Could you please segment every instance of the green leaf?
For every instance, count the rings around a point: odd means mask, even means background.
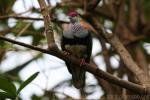
[[[0,92],[0,98],[1,100],[5,100],[7,98],[14,99],[16,97],[14,96],[13,96],[5,92]]]
[[[17,94],[19,94],[21,90],[25,87],[35,79],[39,73],[40,72],[37,72],[35,73],[28,78],[27,80],[22,83],[17,92]]]
[[[13,97],[17,96],[16,95],[16,88],[12,82],[11,82],[7,79],[1,75],[0,76],[0,89],[7,93]]]

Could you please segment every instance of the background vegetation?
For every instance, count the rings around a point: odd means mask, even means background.
[[[149,48],[150,44],[150,0],[57,0],[59,1],[47,0],[45,1],[47,6],[41,3],[45,2],[40,0],[32,1],[32,4],[28,4],[29,0],[23,0],[20,3],[21,6],[15,4],[20,0],[0,0],[0,75],[0,100],[6,98],[21,99],[24,94],[20,95],[20,91],[30,83],[36,77],[38,73],[33,74],[33,70],[38,71],[48,80],[48,70],[57,70],[57,68],[61,68],[64,64],[58,66],[57,59],[47,54],[50,54],[64,60],[68,60],[69,58],[65,58],[61,53],[57,53],[57,50],[50,48],[51,43],[49,43],[49,38],[51,41],[53,37],[47,37],[49,33],[45,29],[47,27],[48,30],[52,30],[49,34],[54,34],[55,43],[60,47],[60,39],[62,35],[62,24],[68,23],[67,13],[72,10],[76,10],[80,15],[82,19],[83,19],[93,26],[97,32],[96,34],[92,33],[94,46],[93,47],[93,54],[91,58],[91,63],[84,69],[88,71],[94,75],[87,83],[84,91],[77,91],[80,95],[78,99],[80,98],[85,99],[90,98],[89,96],[95,93],[99,94],[99,92],[103,93],[102,96],[93,99],[108,100],[142,100],[146,99],[149,100],[150,91],[148,87],[150,87],[149,69],[150,59],[150,52]],[[50,100],[58,100],[60,99],[71,100],[75,98],[68,93],[62,92],[56,91],[66,86],[71,88],[71,78],[67,78],[52,85],[53,87],[47,89],[47,88],[42,89],[43,94],[39,95],[33,94],[31,95],[32,100],[42,100],[47,97]],[[20,73],[27,67],[30,65],[34,65],[33,63],[40,61],[41,59],[47,63],[47,58],[51,60],[51,65],[47,65],[39,64],[43,67],[36,67],[32,66],[33,69],[24,73],[30,73],[28,77],[31,76],[27,81],[23,80]],[[51,76],[55,79],[57,73],[60,73],[56,71]],[[22,5],[25,10],[26,11],[20,12],[19,11]],[[47,15],[48,14],[50,15],[44,19],[45,22],[43,23],[43,15]],[[77,61],[71,59],[69,62],[77,63]],[[54,84],[49,81],[47,81],[46,84]],[[21,41],[29,45],[20,44],[20,43]],[[52,26],[52,28],[46,24],[46,22],[51,22],[47,24]],[[48,44],[50,50],[46,49]],[[61,64],[64,62],[59,60]],[[101,46],[101,49],[96,48]],[[45,79],[40,79],[41,82]],[[97,89],[101,90],[103,91],[97,91]],[[28,48],[21,47],[21,46],[24,46]],[[14,42],[19,40],[20,42]],[[20,46],[16,45],[17,44],[22,45]],[[19,53],[19,57],[14,55],[18,55]],[[97,80],[93,82],[93,79]],[[101,70],[103,67],[104,71]],[[36,46],[35,48],[31,46]],[[68,73],[66,71],[64,74]],[[41,7],[45,7],[44,9]],[[17,87],[21,87],[20,89]]]

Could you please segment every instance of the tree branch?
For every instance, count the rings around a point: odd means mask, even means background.
[[[49,12],[45,2],[44,0],[38,0],[41,10],[42,16],[43,14],[45,28],[47,41],[48,41],[48,48],[50,49],[57,48],[57,46],[56,46],[53,34],[53,31],[51,23],[52,23],[50,19],[49,13],[47,12]]]
[[[135,0],[131,0],[130,2],[130,6],[129,10],[130,8],[129,13],[129,24],[130,28],[133,32],[137,32],[137,28],[139,27],[137,27],[140,15],[139,17],[138,12],[139,14],[137,7],[137,2],[139,1]],[[138,17],[135,17],[136,16]]]
[[[39,18],[27,17],[20,16],[8,15],[10,16],[6,15],[8,16],[0,16],[0,20],[11,18],[19,19],[32,20],[43,20],[43,18]]]
[[[141,86],[137,84],[134,84],[134,83],[123,80],[112,75],[99,69],[95,66],[90,64],[86,64],[86,66],[83,66],[83,69],[103,79],[110,82],[111,83],[115,84],[119,86],[127,89],[134,92],[141,94],[145,94],[146,92],[145,88],[144,88]],[[76,59],[72,56],[66,56],[59,50],[57,49],[53,50],[55,49],[48,50],[40,48],[36,46],[34,46],[27,44],[21,42],[6,38],[0,35],[0,39],[15,44],[29,48],[33,50],[39,51],[43,53],[49,54],[57,57],[68,62],[75,64],[79,66],[79,63],[80,61]]]
[[[30,17],[16,16],[12,15],[9,15],[5,16],[0,16],[0,20],[9,19],[7,18],[12,18],[20,20],[30,20],[43,21],[43,18],[38,18]],[[60,20],[54,19],[49,19],[53,22],[60,23],[60,24],[64,23],[68,23],[68,22]]]
[[[92,11],[95,9],[101,0],[90,0],[92,1],[88,3],[88,5],[87,10]]]
[[[102,27],[100,23],[98,23],[97,19],[96,19],[93,17],[92,16],[93,22],[94,23],[92,23],[94,27],[96,27],[100,34],[98,35],[102,35],[108,40],[118,53],[126,66],[133,74],[134,72],[134,74],[138,79],[143,86],[148,88],[149,86],[150,88],[150,80],[149,75],[145,74],[138,66],[134,61],[127,50],[125,48],[118,38],[116,38],[118,37],[112,34],[107,33],[103,27]]]

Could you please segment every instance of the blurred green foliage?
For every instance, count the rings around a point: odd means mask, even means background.
[[[35,73],[28,78],[27,80],[22,83],[21,84],[18,90],[16,90],[16,88],[14,84],[9,80],[4,77],[5,76],[0,75],[0,83],[1,81],[0,86],[0,90],[2,90],[2,92],[0,92],[0,99],[3,100],[9,98],[9,99],[13,99],[18,100],[14,98],[18,98],[18,95],[23,88],[24,88],[29,84],[36,78],[39,73],[40,72],[37,72]]]

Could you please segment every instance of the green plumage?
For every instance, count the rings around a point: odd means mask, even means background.
[[[72,80],[75,87],[79,89],[84,87],[85,85],[85,71],[81,68],[82,66],[79,67],[72,64],[66,63],[66,65],[69,67],[70,71],[71,75],[72,73]],[[85,58],[86,55],[83,54],[86,54],[87,47],[83,45],[66,45],[65,47],[75,58],[80,59]]]
[[[89,63],[90,61],[91,54],[92,50],[92,39],[90,33],[87,37],[80,39],[69,39],[69,40],[64,37],[62,38],[62,42],[61,44],[62,50],[69,52],[70,54],[79,60],[82,60],[80,59],[84,58],[86,63]],[[72,75],[72,77],[73,85],[78,89],[84,88],[85,84],[85,72],[82,68],[82,66],[76,66],[70,63],[66,62],[65,62],[67,67],[69,71]]]

